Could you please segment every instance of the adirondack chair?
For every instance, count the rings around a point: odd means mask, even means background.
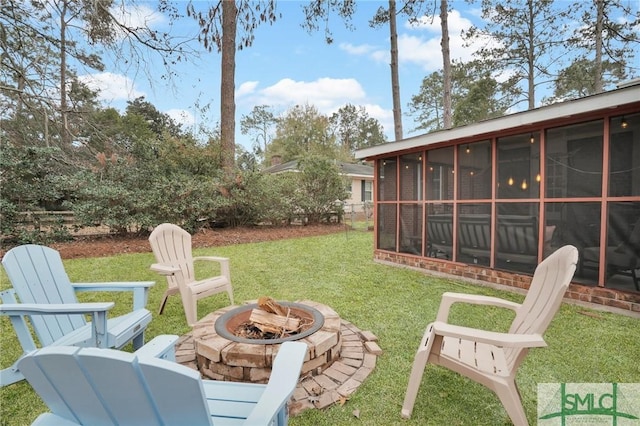
[[[197,300],[226,291],[230,300],[230,304],[234,303],[230,274],[229,259],[224,257],[206,256],[192,257],[191,235],[177,225],[165,223],[156,227],[148,238],[157,262],[150,266],[152,270],[166,277],[168,284],[168,288],[164,294],[159,309],[159,314],[162,314],[169,296],[180,293],[187,321],[190,326],[197,322]],[[207,261],[219,263],[220,274],[206,279],[196,280],[194,268],[194,261]]]
[[[287,403],[296,387],[308,345],[300,342],[284,342],[276,355],[268,385],[206,380],[202,380],[198,371],[167,360],[108,349],[64,347],[48,347],[26,355],[18,365],[33,388],[49,408],[50,413],[41,414],[33,424],[41,425],[146,425],[188,425],[192,426],[205,425],[286,425],[288,421]]]
[[[143,346],[145,329],[151,320],[151,313],[145,308],[148,291],[154,282],[71,283],[59,253],[52,248],[36,245],[22,245],[9,250],[2,259],[2,264],[13,288],[0,292],[0,315],[9,317],[15,330],[23,351],[23,355],[34,350],[39,346],[90,346],[106,348],[121,348],[131,341],[135,350]],[[133,308],[131,312],[120,316],[107,319],[107,313],[116,304],[112,302],[92,303],[78,303],[75,291],[133,291]],[[11,367],[0,370],[0,386],[11,384],[24,379],[15,362]],[[27,317],[37,338],[38,346],[31,333]],[[91,315],[91,322],[86,321],[85,315]]]
[[[401,413],[402,417],[407,418],[411,416],[423,373],[427,362],[445,367],[484,385],[496,393],[514,425],[528,425],[515,379],[517,371],[530,348],[547,346],[542,336],[560,306],[564,294],[574,274],[579,254],[575,247],[567,245],[557,250],[539,264],[535,271],[528,293],[522,304],[488,296],[451,293],[444,293],[435,322],[428,325],[415,357]],[[447,320],[451,306],[457,302],[503,307],[514,310],[516,314],[508,333],[492,332],[449,324]]]

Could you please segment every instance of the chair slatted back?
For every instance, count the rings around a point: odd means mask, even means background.
[[[19,368],[52,413],[82,425],[211,425],[211,419],[198,372],[178,364],[155,358],[138,358],[133,354],[114,350],[68,347],[46,347],[20,360]]]
[[[516,216],[502,215],[498,217],[497,230],[497,251],[509,254],[518,254],[529,255],[537,257],[538,247],[538,229],[536,216]]]
[[[191,247],[192,237],[188,232],[176,225],[169,223],[164,223],[155,227],[150,236],[149,241],[153,252],[158,262],[169,264],[178,267],[182,270],[186,283],[195,281],[195,274],[193,266],[192,245]],[[167,276],[170,287],[177,287],[178,283],[174,276]]]
[[[8,251],[2,259],[2,265],[19,298],[21,303],[62,304],[77,303],[77,299],[59,253],[52,248],[30,244],[16,247]],[[40,343],[46,346],[75,330],[85,325],[86,321],[83,315],[32,315],[30,319]]]
[[[427,238],[429,242],[437,246],[451,249],[453,241],[453,224],[451,215],[429,215],[427,221]]]
[[[508,333],[523,334],[543,334],[561,305],[562,299],[573,277],[578,261],[578,250],[573,246],[567,245],[558,249],[539,264],[535,271],[526,297],[518,311]],[[519,354],[524,349],[513,348],[504,350],[507,362],[511,365],[519,359]]]
[[[491,248],[491,227],[490,218],[488,215],[472,214],[467,215],[461,215],[459,221],[459,243],[462,248],[468,248],[487,251],[487,255]]]

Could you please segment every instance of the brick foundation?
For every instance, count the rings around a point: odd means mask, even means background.
[[[484,267],[436,260],[397,253],[374,251],[374,259],[378,261],[442,274],[451,278],[458,278],[469,281],[502,285],[526,291],[530,286],[531,276],[506,271],[494,270]],[[635,293],[600,287],[589,286],[572,283],[564,298],[591,304],[596,310],[599,306],[626,311],[634,315],[640,315],[640,293]]]

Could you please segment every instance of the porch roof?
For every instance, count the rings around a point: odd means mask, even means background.
[[[373,166],[366,164],[355,164],[343,162],[337,162],[340,169],[341,174],[347,176],[354,178],[359,178],[371,180],[373,179]],[[265,169],[264,172],[274,174],[285,172],[299,172],[297,159],[280,164],[275,165]]]
[[[578,99],[561,102],[531,110],[516,113],[463,126],[416,136],[359,150],[355,154],[356,159],[371,159],[381,156],[442,143],[446,143],[498,133],[504,133],[517,130],[525,131],[535,131],[544,123],[548,123],[555,120],[568,120],[573,117],[586,116],[609,109],[615,109],[635,103],[640,105],[640,79],[635,79],[614,90]]]

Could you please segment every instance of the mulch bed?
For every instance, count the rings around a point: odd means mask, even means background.
[[[192,248],[200,248],[211,247],[303,237],[330,234],[345,231],[344,224],[318,224],[305,226],[295,225],[283,227],[252,227],[203,229],[192,236]],[[147,237],[124,236],[104,236],[102,237],[80,237],[73,241],[61,243],[54,243],[49,246],[59,251],[63,259],[90,257],[104,257],[119,254],[152,252]],[[0,252],[0,258],[7,251],[3,248]]]

